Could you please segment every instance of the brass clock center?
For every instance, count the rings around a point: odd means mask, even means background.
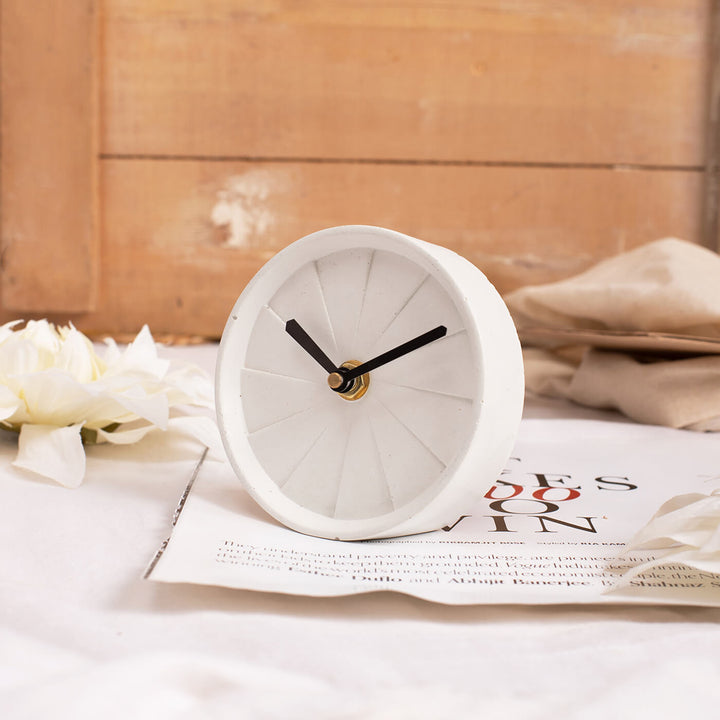
[[[341,373],[336,371],[329,374],[327,379],[329,387],[338,393],[338,395],[346,400],[351,401],[357,400],[364,396],[369,387],[370,379],[369,373],[365,373],[352,380],[350,386],[344,390],[340,390],[345,383],[345,379]],[[339,367],[350,370],[362,364],[359,361],[352,360],[344,363]]]

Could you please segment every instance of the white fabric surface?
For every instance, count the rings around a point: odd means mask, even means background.
[[[89,449],[86,481],[74,491],[39,480],[10,465],[16,439],[0,437],[0,718],[144,719],[213,718],[351,719],[498,718],[616,718],[715,717],[720,703],[720,609],[672,607],[447,607],[391,593],[331,599],[313,599],[143,581],[142,572],[168,533],[173,513],[201,449],[190,440],[149,438],[132,447],[97,446]],[[554,401],[533,402],[527,413],[533,416],[613,417]],[[167,349],[213,369],[216,346]]]

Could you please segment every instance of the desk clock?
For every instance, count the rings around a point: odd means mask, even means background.
[[[218,422],[228,458],[249,493],[273,518],[300,532],[325,538],[353,540],[398,536],[440,529],[467,513],[499,475],[512,449],[522,410],[524,385],[521,351],[514,325],[501,297],[478,268],[451,250],[386,229],[368,226],[344,226],[318,231],[293,243],[269,260],[244,289],[229,317],[220,345],[216,377]]]

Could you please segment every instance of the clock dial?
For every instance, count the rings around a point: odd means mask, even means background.
[[[264,470],[285,496],[312,511],[331,518],[358,520],[396,511],[435,483],[467,439],[471,428],[466,419],[473,405],[478,370],[457,307],[438,281],[407,258],[382,249],[340,250],[301,265],[269,299],[251,334],[243,374],[243,396],[249,443]],[[366,395],[351,403],[328,387],[328,374],[347,361],[357,361],[370,378]],[[457,380],[459,366],[466,376]]]
[[[482,481],[492,482],[509,454],[522,407],[522,368],[519,344],[507,310],[494,289],[477,269],[450,251],[379,228],[352,226],[315,233],[286,248],[268,263],[238,299],[223,336],[217,370],[218,419],[229,458],[248,490],[271,514],[294,529],[321,536],[354,539],[427,531],[454,520]]]

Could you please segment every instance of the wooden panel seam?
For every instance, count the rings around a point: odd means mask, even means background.
[[[568,169],[612,170],[627,171],[659,171],[700,172],[705,170],[705,166],[699,165],[666,164],[574,162],[475,160],[390,158],[310,157],[288,156],[204,155],[170,154],[155,154],[151,153],[129,154],[101,153],[98,157],[102,160],[133,161],[200,162],[229,162],[299,164],[340,164],[385,165],[434,166],[462,167]]]

